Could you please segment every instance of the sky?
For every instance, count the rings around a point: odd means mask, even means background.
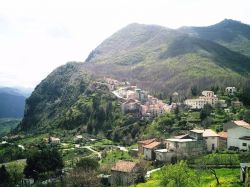
[[[226,18],[240,21],[250,25],[250,0],[146,0],[21,0],[0,0],[0,86],[34,87],[57,67],[71,61],[79,61],[83,62],[91,51],[104,40],[118,30],[131,23],[154,24],[160,25],[171,28],[177,28],[183,26],[208,26],[219,22]]]

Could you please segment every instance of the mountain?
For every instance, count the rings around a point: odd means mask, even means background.
[[[118,79],[127,79],[138,84],[142,88],[147,89],[153,92],[164,92],[168,94],[178,91],[183,93],[187,93],[193,85],[197,85],[202,89],[207,89],[216,84],[220,86],[237,85],[244,82],[249,76],[250,68],[250,58],[243,54],[235,51],[207,38],[198,37],[190,32],[184,32],[183,29],[174,30],[154,25],[131,24],[120,30],[108,38],[89,54],[84,65],[87,69],[91,70],[99,75],[111,75]],[[215,28],[222,24],[220,22]],[[240,32],[236,29],[235,33]],[[223,29],[221,35],[223,37]]]
[[[225,19],[219,23],[206,27],[183,27],[178,30],[182,32],[189,34],[193,36],[208,40],[213,41],[222,45],[236,52],[238,52],[249,57],[250,57],[250,25],[245,24],[238,21],[233,20],[229,19]]]
[[[133,136],[130,136],[129,128],[123,127],[129,125],[130,129],[134,126],[138,125],[133,117],[124,115],[122,114],[120,105],[116,97],[109,91],[107,86],[102,79],[99,79],[92,75],[79,63],[72,62],[60,67],[55,70],[37,86],[31,95],[26,101],[24,117],[22,121],[17,128],[18,131],[27,132],[50,132],[57,129],[57,132],[61,132],[65,130],[81,133],[101,134],[112,138],[121,140],[127,136],[134,138],[138,132],[134,132]]]
[[[0,89],[0,118],[19,118],[23,117],[25,101],[26,97],[21,94],[19,90],[15,88],[3,87],[1,88]]]
[[[102,80],[104,76],[110,76],[119,80],[127,80],[132,83],[136,83],[141,88],[149,91],[154,94],[162,93],[168,95],[177,91],[184,97],[188,95],[192,86],[197,86],[201,89],[209,89],[213,86],[217,85],[224,89],[225,86],[235,86],[239,87],[249,79],[250,67],[250,58],[246,55],[223,45],[212,39],[197,36],[181,29],[174,30],[155,25],[146,25],[133,23],[115,33],[104,41],[91,52],[84,63],[69,63],[56,69],[45,79],[37,86],[31,95],[26,101],[24,118],[16,130],[27,132],[49,132],[54,129],[71,130],[77,132],[100,133],[106,136],[111,136],[115,139],[121,139],[124,137],[135,138],[143,126],[139,121],[130,116],[125,116],[121,113],[121,109],[117,100],[113,94],[109,92]],[[232,30],[236,33],[240,32]]]

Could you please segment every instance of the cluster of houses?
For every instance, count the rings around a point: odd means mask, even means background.
[[[155,160],[163,162],[169,162],[174,161],[177,159],[187,158],[191,156],[194,156],[208,152],[214,151],[218,149],[226,149],[243,150],[245,151],[250,150],[250,124],[242,120],[238,121],[232,121],[224,124],[224,131],[217,133],[210,129],[195,129],[191,130],[186,134],[163,140],[154,139],[144,140],[138,142],[138,150],[139,154],[144,155],[144,159],[149,160]]]
[[[188,105],[191,109],[201,109],[203,108],[205,104],[210,104],[212,107],[219,106],[226,109],[227,105],[225,100],[219,100],[217,96],[215,95],[213,91],[208,91],[204,90],[206,91],[202,91],[202,96],[197,97],[199,98],[190,99],[186,99],[184,102],[184,104]],[[236,88],[234,87],[226,87],[225,91],[227,95],[234,95],[236,91]],[[237,106],[241,106],[241,103],[238,101],[236,101],[231,104]]]
[[[114,79],[109,78],[105,78],[106,83],[109,88],[117,97],[121,102],[121,108],[124,114],[125,113],[132,113],[143,118],[146,118],[155,117],[167,111],[171,111],[171,106],[156,98],[150,95],[145,91],[139,88],[135,85],[132,85],[128,82],[120,82]]]
[[[212,152],[219,149],[223,150],[228,149],[250,151],[250,124],[242,120],[238,121],[231,121],[223,125],[223,132],[217,133],[210,129],[194,129],[187,132],[189,133],[170,138],[165,140],[155,138],[139,141],[138,142],[138,155],[143,155],[144,160],[149,160],[154,161],[175,163],[177,160],[199,155],[203,154],[207,152]],[[135,162],[127,161],[118,161],[111,169],[111,186],[134,184],[135,180],[138,175],[137,171],[139,166]],[[241,179],[245,181],[245,177],[242,173],[246,172],[246,171],[250,166],[249,164],[242,163],[241,166],[242,170],[241,175]]]
[[[227,107],[226,101],[224,100],[219,100],[217,96],[215,95],[213,91],[202,91],[202,96],[199,96],[199,98],[191,99],[186,99],[184,102],[184,104],[188,105],[192,109],[201,109],[203,108],[205,104],[209,104],[213,107],[216,107],[214,106],[219,105],[224,108]]]

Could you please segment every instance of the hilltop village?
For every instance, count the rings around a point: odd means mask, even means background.
[[[153,96],[149,95],[147,91],[142,90],[135,85],[132,85],[128,82],[120,82],[114,79],[108,78],[104,78],[104,79],[108,85],[109,88],[112,93],[117,96],[117,97],[122,103],[121,107],[123,113],[127,113],[129,112],[134,114],[142,118],[151,118],[156,117],[165,112],[169,112],[173,106],[167,104]]]

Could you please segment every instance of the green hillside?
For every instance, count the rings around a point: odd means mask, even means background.
[[[193,35],[193,36],[216,42],[232,50],[240,53],[249,57],[250,57],[250,26],[241,22],[229,19],[226,19],[221,22],[211,26],[205,27],[183,27],[179,29],[179,31]]]
[[[182,31],[169,29],[163,27],[152,25],[131,24],[117,32],[107,39],[91,52],[84,65],[88,69],[98,73],[98,75],[111,75],[119,79],[128,79],[132,82],[136,82],[143,88],[148,90],[168,93],[172,93],[176,90],[183,93],[187,93],[192,85],[197,85],[204,89],[216,84],[220,86],[238,85],[244,81],[249,76],[250,68],[250,59],[242,54],[234,51],[219,44],[196,36],[184,33]]]
[[[102,83],[102,79],[97,79],[86,71],[83,67],[81,63],[69,63],[58,68],[54,71],[36,87],[31,96],[27,99],[25,109],[24,117],[17,129],[19,131],[32,133],[36,132],[45,133],[53,132],[56,128],[57,132],[68,130],[73,132],[71,133],[78,133],[101,134],[105,136],[119,141],[128,136],[131,138],[135,138],[138,132],[134,131],[132,137],[128,130],[134,126],[137,126],[137,120],[131,116],[122,114],[120,104],[114,95],[109,91],[107,86]]]
[[[110,93],[105,85],[101,84],[103,76],[110,76],[119,80],[126,79],[132,83],[136,83],[143,89],[148,90],[156,94],[160,93],[171,94],[176,90],[184,97],[188,95],[192,86],[197,86],[201,89],[209,89],[213,86],[235,86],[240,87],[245,81],[249,79],[250,67],[250,61],[249,57],[234,51],[211,40],[184,33],[183,31],[170,29],[154,25],[143,25],[134,23],[120,30],[107,39],[92,51],[84,63],[69,63],[58,68],[39,84],[26,102],[24,117],[17,130],[28,132],[50,132],[54,129],[70,130],[74,129],[78,132],[86,132],[94,134],[102,134],[117,140],[126,139],[126,137],[135,138],[137,134],[141,131],[144,124],[130,116],[126,116],[122,115],[119,103],[114,96]]]

